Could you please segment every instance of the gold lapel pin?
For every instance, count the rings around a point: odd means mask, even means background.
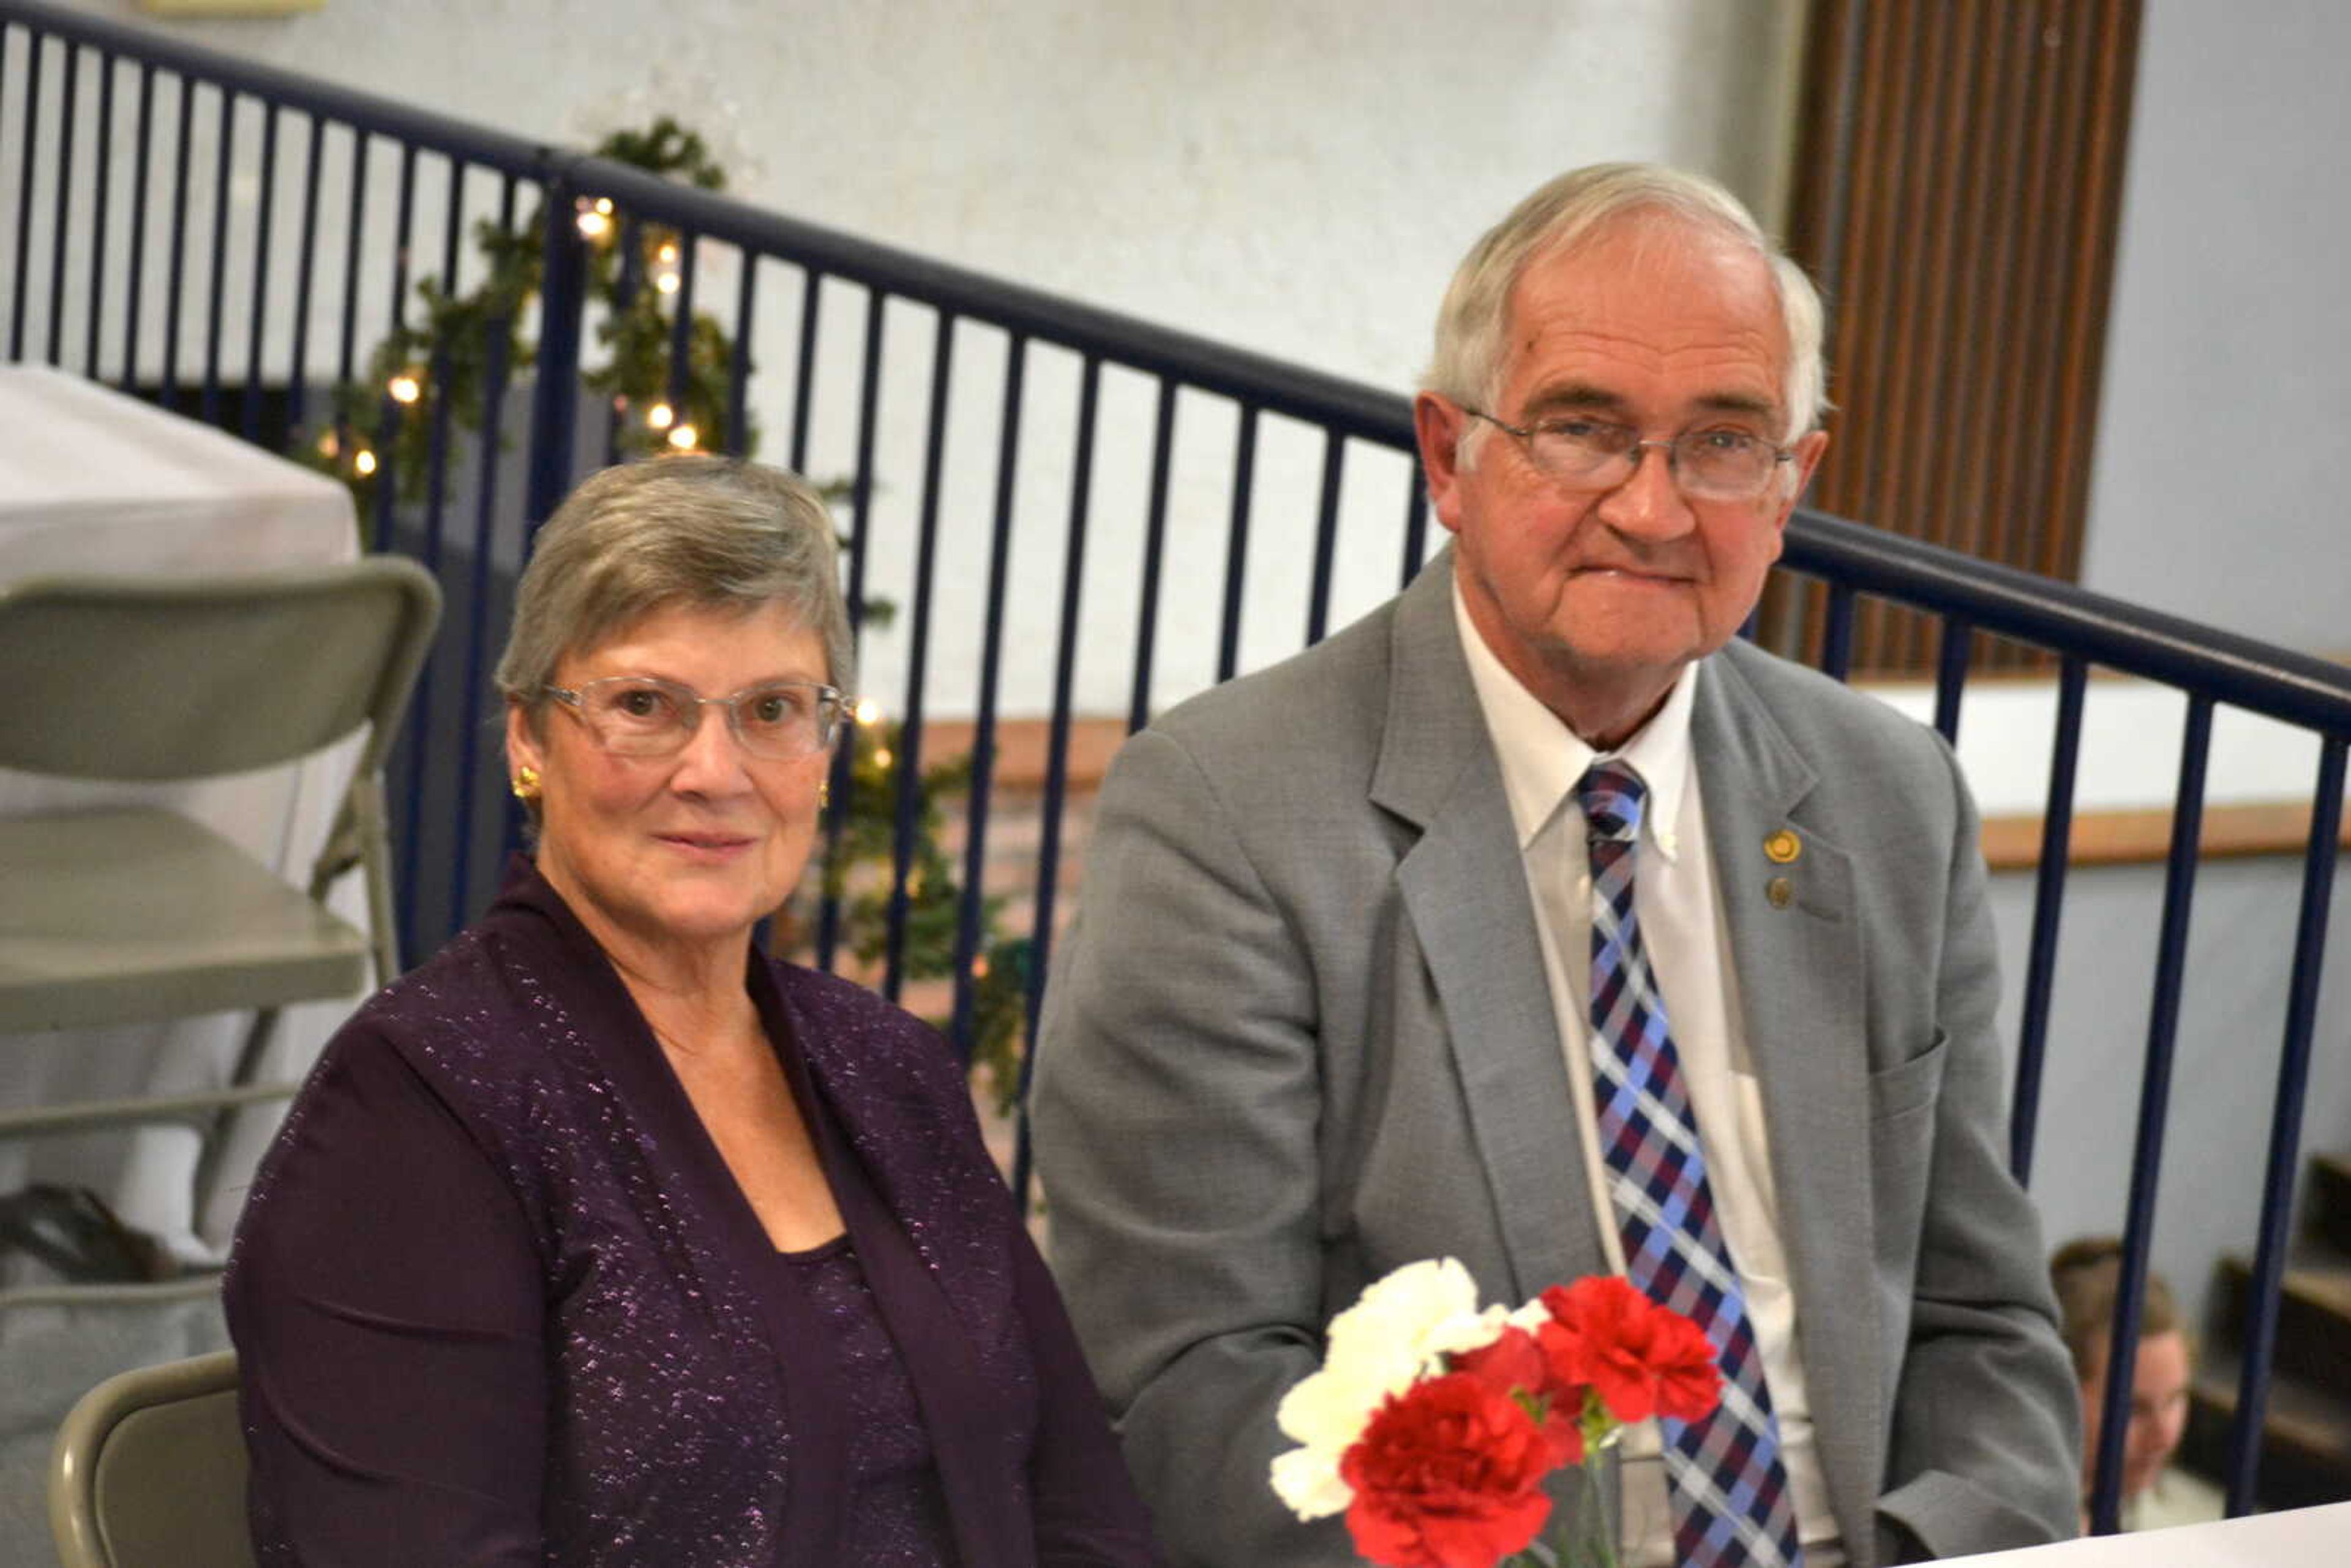
[[[1791,830],[1783,828],[1771,833],[1765,839],[1763,848],[1768,859],[1777,864],[1788,864],[1796,862],[1802,854],[1802,841],[1798,834]]]

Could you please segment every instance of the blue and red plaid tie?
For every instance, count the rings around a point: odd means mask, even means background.
[[[1654,1300],[1693,1319],[1717,1348],[1724,1380],[1722,1402],[1714,1414],[1696,1423],[1661,1420],[1677,1561],[1684,1568],[1800,1568],[1802,1554],[1776,1422],[1739,1278],[1717,1218],[1695,1118],[1635,911],[1634,861],[1646,789],[1635,772],[1619,763],[1593,765],[1579,782],[1593,886],[1590,1006],[1597,1123],[1631,1282]]]

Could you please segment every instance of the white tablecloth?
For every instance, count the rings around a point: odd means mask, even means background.
[[[333,480],[224,434],[77,377],[37,366],[0,366],[0,582],[62,572],[215,573],[350,560],[359,554],[357,522],[348,492]],[[185,1255],[200,1255],[225,1239],[258,1145],[277,1113],[247,1116],[222,1167],[222,1189],[192,1214],[194,1132],[174,1127],[0,1144],[0,1192],[37,1179],[89,1186],[110,1198],[131,1224],[162,1236]],[[298,881],[322,844],[356,749],[354,742],[292,767],[185,785],[119,785],[0,771],[0,815],[121,800],[170,804],[197,818]],[[248,1014],[100,1030],[0,1039],[0,1103],[17,1105],[214,1086],[225,1080]],[[272,1070],[299,1070],[350,1007],[335,1002],[288,1009]],[[335,907],[355,924],[365,925],[365,901],[355,875],[336,891]]]
[[[2351,1560],[2351,1502],[2141,1532],[2091,1538],[2036,1548],[1946,1560],[1970,1568],[2335,1568]]]

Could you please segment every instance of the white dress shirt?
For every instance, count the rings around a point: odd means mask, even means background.
[[[1840,1568],[1845,1560],[1816,1453],[1759,1084],[1743,1035],[1736,974],[1706,831],[1700,781],[1694,768],[1689,730],[1699,667],[1687,667],[1656,716],[1609,758],[1629,764],[1648,788],[1635,860],[1635,909],[1699,1132],[1718,1218],[1743,1288],[1748,1316],[1761,1352],[1808,1568]],[[1600,754],[1575,735],[1500,664],[1470,621],[1457,583],[1454,592],[1457,626],[1499,765],[1537,920],[1546,972],[1583,1141],[1591,1200],[1611,1269],[1624,1272],[1623,1245],[1596,1133],[1588,1007],[1592,886],[1577,782]],[[1669,1568],[1675,1560],[1658,1426],[1649,1420],[1626,1432],[1623,1455],[1624,1543],[1628,1568]]]

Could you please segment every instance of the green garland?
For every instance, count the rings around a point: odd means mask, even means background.
[[[417,319],[395,328],[370,353],[361,378],[335,388],[330,425],[314,437],[297,432],[291,455],[347,483],[361,517],[370,516],[386,482],[403,504],[424,499],[431,466],[431,409],[438,399],[453,427],[479,434],[494,355],[502,352],[509,375],[535,361],[519,323],[542,286],[545,203],[513,231],[486,218],[475,226],[474,243],[488,267],[482,283],[462,296],[430,276],[416,285]],[[623,225],[601,201],[564,214],[588,238],[587,295],[600,309],[595,339],[605,351],[602,366],[582,372],[582,384],[614,410],[617,442],[624,459],[705,445],[725,420],[734,346],[719,320],[697,309],[688,326],[684,383],[674,403],[668,392],[675,316],[663,279],[676,277],[680,235],[661,225]],[[820,890],[840,902],[841,946],[864,971],[877,972],[884,953],[902,732],[894,721],[858,725],[839,852],[823,867]],[[907,981],[936,980],[952,975],[961,888],[941,841],[944,802],[968,791],[968,758],[925,768],[916,788],[918,827],[908,879],[909,904],[901,970]],[[987,1082],[1000,1113],[1015,1102],[1025,1028],[1029,942],[998,933],[1004,900],[982,900],[982,948],[973,994],[974,1078]],[[664,115],[645,131],[611,134],[593,153],[710,191],[724,190],[726,178],[700,136]],[[805,885],[778,922],[778,947],[790,950],[810,925]],[[868,624],[885,625],[894,606],[876,599],[862,607]],[[849,489],[838,481],[819,487],[837,505]],[[759,432],[747,422],[744,451],[757,452]]]

